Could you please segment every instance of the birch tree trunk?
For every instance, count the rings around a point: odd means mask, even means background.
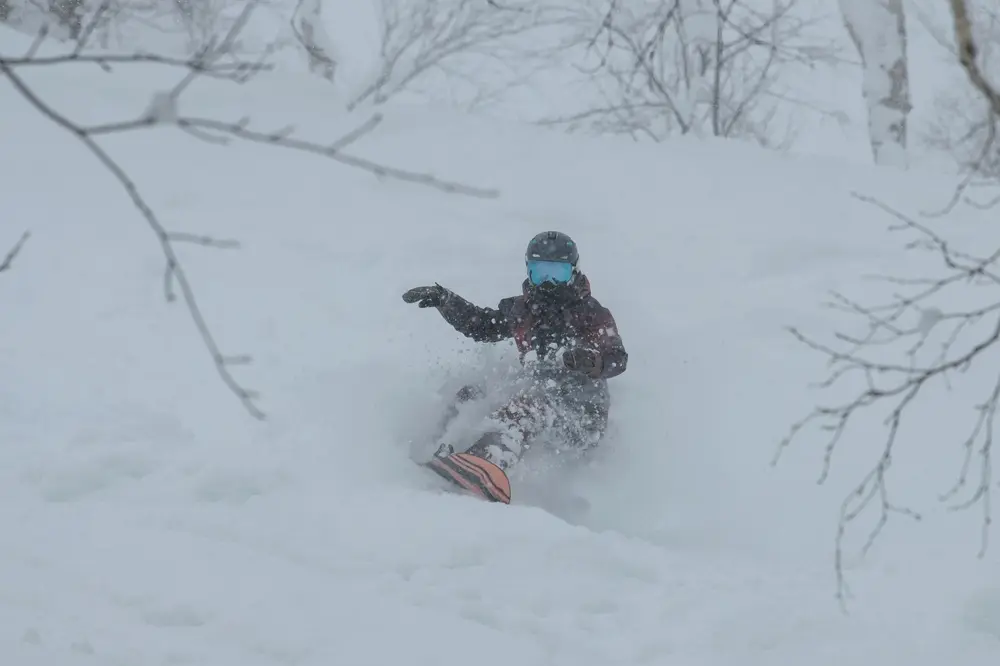
[[[911,107],[907,55],[907,35],[903,0],[839,0],[841,11],[848,31],[860,55],[863,65],[863,94],[868,106],[869,133],[874,157],[876,164],[907,167],[907,120]]]
[[[292,19],[292,26],[295,36],[306,52],[311,72],[315,73],[332,82],[335,77],[337,65],[332,42],[322,22],[322,0],[300,0]]]

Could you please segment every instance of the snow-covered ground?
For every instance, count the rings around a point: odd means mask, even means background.
[[[234,369],[239,381],[259,390],[267,421],[252,420],[220,381],[184,309],[163,299],[163,259],[155,238],[116,182],[72,136],[48,123],[6,85],[0,87],[0,244],[9,247],[26,228],[33,234],[10,272],[0,274],[0,663],[14,666],[90,664],[319,665],[584,664],[993,666],[1000,651],[1000,555],[977,559],[980,515],[944,512],[935,498],[955,477],[976,376],[954,394],[919,404],[902,437],[892,480],[897,499],[927,513],[920,524],[895,518],[867,559],[847,572],[854,593],[845,616],[834,597],[833,542],[840,500],[881,451],[881,424],[873,418],[844,441],[827,485],[815,485],[822,461],[821,439],[808,433],[772,468],[777,442],[818,397],[805,388],[824,374],[823,360],[791,339],[788,324],[822,335],[845,320],[818,305],[831,288],[861,297],[875,288],[859,276],[921,267],[923,260],[902,250],[906,237],[885,233],[892,220],[849,196],[856,189],[913,211],[945,202],[952,184],[929,173],[879,171],[824,159],[789,158],[719,142],[677,141],[658,146],[565,136],[423,108],[389,107],[384,126],[352,148],[356,154],[502,192],[495,200],[464,197],[373,176],[315,156],[248,144],[213,145],[168,128],[102,139],[104,146],[125,166],[171,230],[239,239],[240,250],[179,246],[209,323],[226,353],[254,355],[254,365]],[[560,482],[591,501],[591,513],[569,520],[520,502],[504,507],[446,493],[408,460],[412,449],[428,448],[445,405],[461,381],[514,363],[509,346],[481,347],[461,339],[434,313],[402,303],[405,288],[438,282],[485,306],[518,292],[524,243],[535,233],[553,227],[576,237],[596,296],[614,312],[630,355],[629,371],[613,381],[612,429],[594,465]],[[304,137],[333,140],[365,117],[344,117],[320,81],[262,76],[244,89],[203,80],[185,98],[186,112],[235,120],[249,112],[262,129],[294,123]],[[120,70],[112,76],[85,67],[24,73],[46,98],[77,120],[105,121],[135,115],[177,72]],[[953,222],[975,228],[988,213]],[[971,227],[972,242],[993,240]]]

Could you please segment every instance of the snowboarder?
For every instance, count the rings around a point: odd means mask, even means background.
[[[607,380],[625,372],[628,357],[612,314],[591,295],[589,279],[579,269],[579,253],[575,242],[564,233],[549,231],[540,233],[529,242],[525,255],[527,274],[520,296],[503,298],[496,309],[478,307],[438,284],[410,289],[403,296],[403,301],[437,309],[444,319],[460,333],[478,342],[496,342],[514,338],[523,365],[532,351],[536,361],[530,364],[530,387],[519,390],[507,404],[489,417],[488,431],[466,451],[505,470],[518,461],[537,436],[551,427],[567,447],[581,452],[598,444],[606,429],[610,404]],[[477,387],[467,387],[458,393],[460,402],[481,396]],[[442,457],[455,453],[451,446],[444,443],[435,455]]]

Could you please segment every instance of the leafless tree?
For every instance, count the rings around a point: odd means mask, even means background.
[[[380,16],[380,66],[372,81],[349,103],[348,108],[353,109],[364,103],[378,105],[411,86],[420,78],[448,68],[453,70],[459,61],[478,57],[498,61],[506,60],[516,50],[512,42],[513,38],[523,38],[547,25],[549,12],[546,3],[527,0],[507,0],[503,2],[487,0],[379,0]]]
[[[848,590],[844,573],[844,540],[850,526],[861,517],[876,519],[861,552],[864,556],[894,515],[920,519],[920,514],[895,502],[890,491],[892,462],[898,451],[900,426],[913,412],[917,399],[926,399],[934,383],[950,387],[953,380],[973,367],[981,369],[993,362],[991,354],[1000,348],[1000,249],[984,250],[981,238],[963,245],[935,228],[935,222],[947,222],[940,212],[923,213],[924,221],[868,196],[856,195],[859,199],[882,210],[896,222],[891,228],[911,236],[906,248],[930,252],[938,258],[939,273],[914,277],[884,276],[895,293],[882,303],[864,303],[835,292],[831,305],[865,323],[864,335],[836,331],[831,342],[823,342],[792,329],[795,338],[829,358],[832,371],[820,386],[846,388],[853,396],[832,404],[819,406],[793,426],[774,460],[806,427],[816,427],[828,433],[820,483],[827,479],[837,448],[849,426],[870,413],[885,414],[886,435],[878,460],[844,499],[837,528],[835,562],[838,595],[843,601]],[[985,369],[991,382],[971,411],[971,424],[960,438],[962,457],[955,484],[940,496],[954,511],[978,507],[983,517],[979,557],[987,552],[992,516],[994,430],[1000,403],[1000,366]],[[978,50],[966,0],[950,0],[959,61],[973,87],[979,91],[985,103],[986,122],[994,126],[1000,119],[1000,90],[985,77],[977,61]],[[965,197],[964,201],[979,209],[1000,204],[1000,199],[982,203]],[[962,187],[948,210],[956,206]]]
[[[61,55],[43,56],[38,54],[43,32],[24,56],[0,56],[0,77],[5,77],[28,103],[56,126],[76,137],[121,186],[153,232],[165,258],[164,290],[167,301],[174,301],[178,290],[223,382],[239,399],[250,414],[257,418],[265,418],[257,403],[257,394],[237,382],[231,371],[232,366],[249,362],[249,356],[224,354],[218,345],[202,312],[177,251],[178,244],[192,243],[211,248],[229,248],[238,246],[236,242],[166,228],[137,185],[125,170],[101,144],[102,137],[156,127],[173,126],[193,137],[220,145],[236,140],[312,153],[354,168],[365,170],[383,179],[393,179],[435,188],[445,192],[478,197],[496,197],[498,192],[440,179],[432,175],[399,169],[349,153],[347,149],[375,129],[382,119],[378,114],[330,145],[294,137],[294,127],[266,130],[253,129],[249,117],[231,121],[185,115],[177,105],[180,97],[198,77],[210,77],[242,83],[268,66],[256,61],[233,60],[231,48],[255,7],[255,1],[250,1],[224,38],[214,40],[193,58],[185,59],[135,53],[115,54],[86,52],[87,41],[93,32],[93,21],[81,30],[81,38],[70,52]],[[73,66],[82,63],[96,65],[109,72],[119,65],[155,64],[185,70],[184,74],[173,88],[156,94],[142,115],[95,125],[81,125],[71,120],[41,97],[22,76],[21,71],[27,68]],[[102,7],[110,6],[109,0]]]
[[[845,24],[863,62],[863,94],[868,104],[869,134],[875,160],[878,164],[905,167],[907,163],[907,120],[912,107],[910,96],[906,19],[902,0],[839,0]]]
[[[641,136],[658,141],[675,134],[689,134],[751,138],[765,145],[775,144],[774,122],[782,105],[794,98],[781,88],[781,78],[792,66],[808,70],[837,56],[835,44],[812,32],[815,22],[796,13],[796,0],[774,0],[767,11],[758,10],[759,4],[742,0],[593,0],[579,3],[572,12],[570,36],[563,48],[581,52],[586,64],[581,68],[591,79],[602,102],[570,116],[546,120],[545,124]]]
[[[160,49],[170,40],[161,38],[173,36],[183,44],[176,50],[194,54],[206,46],[216,35],[225,34],[238,18],[246,4],[245,0],[111,0],[107,3],[103,0],[0,0],[8,6],[8,15],[13,24],[32,34],[39,25],[48,25],[51,37],[75,41],[86,24],[92,33],[89,42],[99,44],[106,48],[116,45],[134,45],[136,31],[142,31],[142,37],[157,35],[157,44]],[[284,4],[286,0],[259,0],[253,3],[258,7],[278,7]],[[239,42],[233,44],[232,52],[244,55]],[[95,21],[94,16],[99,13],[100,17]]]
[[[962,29],[962,35],[953,32],[951,37],[936,35],[938,39],[960,65],[965,84],[956,82],[943,91],[936,100],[938,115],[931,125],[925,137],[930,146],[953,156],[964,175],[962,185],[944,212],[956,205],[970,187],[995,189],[1000,188],[1000,146],[997,142],[999,117],[996,112],[996,98],[992,92],[997,86],[991,83],[1000,77],[1000,51],[995,47],[1000,41],[1000,9],[994,3],[981,1],[964,4],[955,11]],[[936,26],[928,25],[932,32],[936,32]]]

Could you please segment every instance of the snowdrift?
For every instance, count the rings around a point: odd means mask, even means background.
[[[884,172],[817,159],[785,158],[744,146],[683,140],[660,146],[571,137],[421,108],[389,107],[383,126],[351,147],[352,154],[500,192],[496,199],[461,196],[366,173],[320,157],[236,142],[220,147],[167,127],[101,139],[173,231],[239,240],[240,249],[178,245],[206,318],[226,354],[252,354],[254,364],[234,369],[239,381],[259,391],[266,421],[251,419],[220,381],[183,306],[163,299],[164,260],[155,237],[119,186],[75,138],[45,120],[6,84],[0,88],[0,242],[6,250],[25,229],[33,233],[11,270],[0,275],[0,531],[0,661],[6,664],[410,664],[734,664],[994,664],[1000,647],[1000,582],[995,551],[977,561],[980,515],[944,512],[935,499],[957,472],[968,391],[920,406],[900,448],[894,492],[928,514],[921,524],[895,519],[863,564],[852,562],[850,615],[837,606],[831,559],[839,503],[882,447],[881,423],[874,418],[843,442],[827,485],[817,486],[823,440],[807,435],[773,469],[770,462],[786,429],[818,399],[806,386],[824,375],[823,359],[792,340],[785,326],[829,332],[839,315],[818,306],[830,288],[860,294],[872,288],[858,276],[919,267],[884,215],[850,196],[856,190],[917,210],[945,201],[953,184],[932,174]],[[408,287],[436,282],[491,307],[520,288],[524,242],[549,227],[575,236],[596,297],[613,310],[631,357],[629,372],[613,381],[612,429],[594,465],[560,482],[591,501],[591,513],[572,522],[524,503],[506,507],[447,494],[408,460],[412,451],[429,446],[444,406],[462,381],[515,363],[510,346],[479,346],[458,338],[435,313],[406,306],[399,296]],[[202,80],[184,97],[184,113],[235,121],[248,113],[261,130],[293,125],[301,136],[331,142],[366,119],[344,116],[327,89],[312,80],[262,77],[244,88]],[[24,72],[43,98],[81,123],[133,118],[177,73],[150,67],[107,74],[82,67]],[[977,243],[983,218],[955,222]]]

